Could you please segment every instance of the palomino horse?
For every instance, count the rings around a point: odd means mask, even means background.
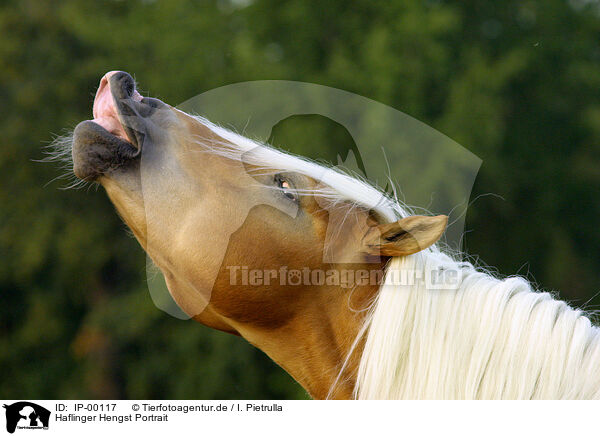
[[[583,313],[544,293],[535,292],[524,279],[513,277],[501,281],[465,262],[457,262],[434,245],[446,227],[446,216],[410,216],[401,204],[363,181],[257,143],[153,99],[140,97],[129,74],[113,71],[102,78],[94,104],[94,120],[79,123],[71,140],[61,142],[78,178],[100,183],[144,249],[163,272],[170,294],[185,312],[207,326],[244,337],[289,372],[314,398],[361,399],[600,399],[600,332]],[[442,271],[441,283],[432,287],[432,273]],[[339,279],[352,273],[350,284]]]

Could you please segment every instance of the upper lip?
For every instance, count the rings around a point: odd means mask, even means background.
[[[94,121],[110,133],[127,141],[140,151],[144,141],[146,126],[144,118],[147,118],[163,103],[156,99],[142,97],[136,89],[134,80],[128,73],[120,71],[111,71],[102,78],[94,100],[93,113]]]

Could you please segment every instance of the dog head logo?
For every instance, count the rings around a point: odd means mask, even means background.
[[[6,410],[6,428],[9,433],[14,433],[15,429],[47,429],[49,425],[50,411],[43,407],[31,402],[22,401],[7,405],[2,405]]]

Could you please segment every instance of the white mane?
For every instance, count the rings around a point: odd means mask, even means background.
[[[462,280],[458,289],[444,289],[430,290],[421,285],[406,286],[391,284],[387,278],[366,321],[368,330],[354,394],[362,399],[600,399],[600,332],[581,311],[572,309],[564,302],[553,299],[549,293],[534,292],[527,280],[517,277],[500,280],[477,270],[470,264],[462,264]],[[406,258],[394,258],[388,267],[387,275],[394,270],[433,270],[453,262],[449,257],[439,253],[420,253]]]
[[[535,292],[526,280],[516,277],[500,280],[466,262],[458,262],[434,246],[417,254],[401,258],[393,258],[387,266],[385,281],[366,317],[355,344],[364,341],[354,394],[357,399],[600,399],[600,332],[581,311],[573,309],[564,302],[556,300],[548,293]],[[389,222],[410,215],[408,208],[369,184],[335,169],[326,168],[314,162],[276,150],[215,125],[202,118],[197,119],[230,144],[221,143],[219,147],[208,146],[211,152],[239,160],[242,152],[250,162],[262,168],[295,171],[321,181],[330,188],[325,194],[375,210]],[[424,275],[441,267],[461,270],[462,276],[459,285],[449,289],[428,289],[421,280],[411,284],[398,284],[393,279],[394,272],[417,271]]]
[[[197,120],[208,127],[216,134],[227,141],[216,143],[206,138],[200,138],[199,143],[208,148],[211,153],[238,160],[242,159],[245,163],[255,165],[260,168],[283,171],[291,171],[308,176],[323,183],[331,189],[318,193],[342,200],[348,200],[375,211],[387,221],[392,222],[407,216],[406,208],[401,206],[398,200],[389,196],[366,182],[345,173],[340,168],[329,168],[307,159],[284,152],[257,142],[214,124],[204,118],[196,117]]]

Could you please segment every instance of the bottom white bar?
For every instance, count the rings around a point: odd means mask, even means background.
[[[94,435],[167,434],[174,431],[178,434],[275,435],[289,434],[320,435],[432,434],[445,435],[450,434],[471,435],[541,434],[545,435],[587,434],[598,426],[593,420],[600,410],[600,402],[566,402],[553,401],[539,402],[489,401],[485,402],[463,401],[450,402],[434,401],[369,401],[365,402],[319,401],[83,401],[3,400],[2,435],[12,423],[15,435],[40,434],[31,430],[44,430],[42,435]],[[43,421],[47,419],[47,429]]]

